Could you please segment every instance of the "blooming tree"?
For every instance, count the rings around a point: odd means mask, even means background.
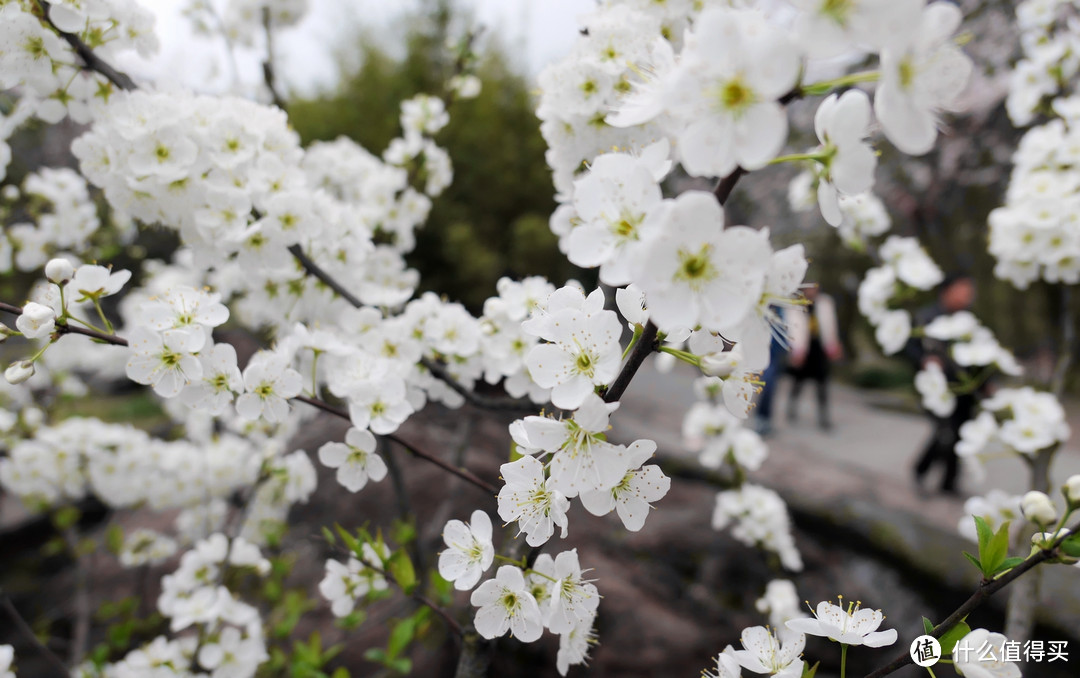
[[[486,504],[446,522],[434,579],[403,541],[342,515],[322,536],[340,555],[326,562],[320,601],[349,627],[360,623],[364,606],[395,591],[422,606],[368,656],[395,671],[409,671],[402,653],[431,614],[460,642],[459,675],[474,675],[490,640],[508,634],[522,644],[557,635],[560,674],[588,659],[604,590],[574,549],[558,550],[580,509],[610,519],[612,530],[647,531],[671,486],[648,439],[618,444],[608,422],[643,361],[654,351],[702,369],[682,432],[706,468],[725,469],[731,482],[717,495],[712,525],[797,572],[803,565],[783,499],[745,477],[767,461],[767,446],[743,424],[769,361],[769,340],[787,335],[782,309],[801,305],[807,265],[802,246],[775,249],[767,227],[732,224],[722,208],[742,175],[787,162],[807,167],[789,191],[876,260],[859,289],[859,304],[885,354],[898,353],[914,333],[941,342],[964,371],[956,383],[930,365],[915,380],[928,409],[943,415],[993,373],[1019,374],[1017,361],[972,314],[956,314],[919,327],[905,304],[942,283],[942,272],[916,239],[890,235],[882,204],[872,195],[876,144],[919,156],[933,149],[943,119],[974,68],[955,36],[963,17],[954,4],[921,0],[792,1],[785,13],[764,2],[605,2],[582,19],[584,31],[569,55],[541,73],[538,110],[559,206],[550,223],[566,256],[617,292],[534,278],[500,281],[479,317],[432,293],[416,295],[419,274],[404,262],[437,197],[454,179],[452,159],[436,142],[458,99],[477,94],[469,35],[456,44],[458,68],[441,93],[421,93],[401,103],[401,135],[378,157],[345,138],[302,147],[273,81],[272,36],[298,22],[307,3],[295,0],[231,0],[223,16],[198,3],[192,15],[234,40],[267,49],[264,101],[163,88],[130,78],[110,64],[124,50],[147,56],[156,48],[152,14],[131,0],[13,0],[0,7],[0,84],[17,95],[0,128],[6,138],[27,119],[84,125],[71,147],[79,171],[43,168],[3,190],[0,270],[26,272],[37,280],[24,304],[0,307],[13,317],[20,356],[7,367],[0,484],[35,510],[50,511],[76,559],[80,553],[77,503],[92,495],[113,510],[171,511],[169,528],[112,533],[120,564],[172,563],[155,604],[168,623],[152,641],[112,655],[77,652],[65,671],[80,676],[248,676],[288,667],[294,675],[319,675],[333,656],[315,638],[286,655],[275,638],[292,631],[303,606],[281,596],[281,560],[266,556],[279,545],[291,508],[317,491],[316,462],[333,469],[344,491],[355,493],[395,472],[381,445],[393,443],[486,492]],[[1069,88],[1078,62],[1067,47],[1075,29],[1049,0],[1027,0],[1017,11],[1026,49],[1008,104],[1017,125],[1039,121],[1022,142],[1006,204],[991,217],[991,247],[1001,276],[1018,284],[1077,281],[1076,98]],[[993,495],[972,503],[982,585],[966,604],[926,633],[941,637],[947,653],[1000,635],[962,621],[983,599],[1045,562],[1075,562],[1080,546],[1068,521],[1080,506],[1080,481],[1072,478],[1059,509],[1041,486],[1018,501]],[[879,610],[823,601],[806,617],[791,584],[777,579],[758,604],[772,628],[754,626],[711,661],[708,676],[806,676],[806,634],[871,651],[898,640]],[[398,429],[432,403],[518,412],[506,434],[514,450],[497,483],[403,439]],[[1044,463],[1069,434],[1060,403],[1052,392],[1000,389],[965,428],[957,452],[969,459],[1002,449]],[[53,419],[42,406],[45,392],[84,394],[104,381],[125,379],[150,388],[182,435],[167,438],[91,418]],[[143,261],[134,272],[112,265],[106,253],[128,245],[138,228],[172,231],[182,244],[168,261]],[[817,101],[815,149],[783,155],[790,129],[787,105],[798,98]],[[289,443],[303,426],[324,413],[349,422],[348,433],[311,454]],[[820,58],[854,51],[868,69],[815,78]],[[246,361],[224,336],[226,322],[266,340]],[[1009,558],[1009,520],[1031,522],[1034,545]],[[716,182],[714,190],[673,193],[668,177],[677,172]],[[440,584],[471,593],[467,610],[431,598]],[[910,660],[903,654],[871,675],[884,676]],[[13,653],[0,646],[0,676],[9,674]],[[9,145],[0,141],[0,168],[10,161]],[[517,530],[497,532],[492,513]],[[503,390],[497,397],[478,392],[481,383]],[[979,673],[958,659],[960,675]]]

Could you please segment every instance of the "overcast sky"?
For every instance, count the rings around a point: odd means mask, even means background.
[[[394,20],[418,4],[418,0],[310,0],[310,12],[299,26],[280,31],[275,49],[280,79],[285,83],[287,91],[311,92],[315,88],[332,84],[336,73],[334,49],[364,28],[375,31],[396,25]],[[504,44],[516,48],[513,56],[522,68],[533,73],[568,50],[576,35],[576,17],[595,8],[595,0],[458,0],[460,5],[472,8],[488,35],[500,35]],[[223,90],[230,78],[224,49],[220,42],[193,35],[189,22],[180,14],[187,0],[153,0],[143,2],[158,15],[158,33],[162,44],[160,54],[149,64],[133,55],[122,60],[125,69],[157,81],[170,81],[202,91]],[[241,51],[237,64],[243,81],[255,83],[261,76],[259,56]]]

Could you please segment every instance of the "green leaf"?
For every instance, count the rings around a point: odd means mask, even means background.
[[[331,678],[351,678],[351,675],[348,670],[344,667],[340,667],[331,674]]]
[[[980,561],[976,557],[965,551],[963,554],[980,572],[983,572],[983,567]]]
[[[361,556],[361,547],[359,541],[351,534],[338,524],[335,523],[335,529],[349,550],[358,556]]]
[[[979,553],[981,557],[993,536],[993,533],[989,526],[983,518],[979,516],[973,516],[975,523],[978,537]]]
[[[386,660],[386,652],[381,648],[369,648],[364,652],[363,656],[366,660],[380,664],[384,664]]]
[[[116,524],[111,524],[107,530],[105,536],[105,542],[106,546],[111,553],[118,556],[123,547],[124,533],[122,528]]]
[[[417,538],[417,532],[415,526],[411,517],[409,520],[395,520],[392,529],[392,537],[395,542],[401,545],[409,544]]]
[[[400,548],[392,555],[387,564],[389,572],[394,578],[406,595],[409,595],[416,589],[417,582],[415,571],[412,562],[404,548]]]
[[[1010,570],[1024,562],[1026,559],[1022,557],[1011,557],[1005,559],[998,567],[993,574],[998,574]]]
[[[321,526],[322,534],[327,543],[331,546],[336,545],[336,539],[332,531],[325,526]]]
[[[410,658],[403,657],[390,661],[388,664],[388,668],[403,675],[411,673],[412,666]]]
[[[820,665],[820,661],[811,666],[808,662],[804,662],[804,669],[801,678],[815,678],[816,673]]]
[[[344,617],[336,619],[334,623],[338,628],[349,630],[356,628],[366,619],[366,613],[362,610],[355,610],[348,615]]]
[[[416,619],[412,616],[396,623],[390,634],[386,650],[387,659],[391,660],[396,659],[408,646],[414,637],[416,628]]]
[[[960,621],[946,632],[939,639],[943,656],[950,655],[958,642],[971,632],[970,626],[963,621]]]
[[[999,529],[990,539],[985,549],[980,548],[980,562],[982,563],[984,574],[988,577],[992,576],[998,569],[1007,556],[1008,552],[1009,535],[1008,532],[1009,523],[1005,523]]]
[[[60,530],[65,530],[75,525],[81,517],[80,511],[75,506],[65,506],[56,511],[52,518],[53,524]]]
[[[930,619],[924,616],[922,620],[924,632],[927,635],[931,635],[933,630],[934,626]]]
[[[1062,542],[1059,549],[1066,555],[1072,557],[1080,557],[1080,532],[1069,537]]]

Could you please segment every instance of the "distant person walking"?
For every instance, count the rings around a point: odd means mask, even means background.
[[[791,341],[791,351],[789,359],[789,370],[794,380],[788,404],[788,420],[794,422],[797,418],[798,399],[804,382],[808,379],[817,382],[818,422],[821,430],[830,430],[832,425],[828,409],[828,384],[831,362],[842,357],[843,352],[838,336],[836,308],[832,297],[819,291],[815,286],[806,290],[805,295],[808,303],[804,306],[791,309],[788,325]]]
[[[977,393],[957,394],[955,408],[950,416],[940,418],[927,410],[934,423],[934,430],[914,468],[914,477],[917,486],[921,487],[924,478],[933,466],[940,465],[944,469],[940,488],[942,493],[956,494],[959,471],[959,460],[955,452],[955,446],[960,438],[960,426],[973,417],[977,402]],[[939,289],[937,302],[916,314],[917,326],[924,326],[936,317],[971,309],[975,296],[974,280],[968,275],[957,274],[946,277]],[[949,383],[957,383],[959,375],[959,366],[951,359],[948,342],[923,337],[910,339],[905,351],[917,370],[923,370],[930,362],[935,362],[941,367]]]
[[[772,409],[777,383],[784,373],[787,363],[787,344],[774,334],[771,339],[770,348],[770,361],[762,376],[763,385],[757,397],[755,427],[758,433],[763,436],[770,436],[773,430],[772,423]],[[777,313],[782,320],[785,316],[784,310],[780,308],[775,308]]]

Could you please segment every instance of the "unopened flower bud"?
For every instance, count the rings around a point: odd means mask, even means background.
[[[0,343],[1,343],[11,336],[18,334],[16,332],[2,323],[0,323]]]
[[[741,351],[737,346],[728,351],[712,353],[701,356],[700,361],[700,369],[707,376],[723,378],[727,378],[732,374],[742,361],[743,356]]]
[[[55,328],[55,312],[51,307],[34,302],[28,302],[23,308],[21,313],[16,320],[16,327],[26,338],[33,339],[44,337],[52,333]]]
[[[46,277],[49,281],[59,285],[64,285],[71,280],[74,274],[74,267],[68,260],[61,258],[53,258],[45,265],[45,273]]]
[[[1027,519],[1038,524],[1046,525],[1054,523],[1057,519],[1057,512],[1051,500],[1045,493],[1037,491],[1030,491],[1023,496],[1021,503],[1022,512]]]
[[[35,372],[34,363],[28,360],[24,360],[14,362],[7,368],[4,375],[6,380],[13,385],[21,384],[33,376]]]
[[[1067,479],[1063,487],[1063,492],[1070,506],[1080,506],[1080,474],[1076,474]]]

